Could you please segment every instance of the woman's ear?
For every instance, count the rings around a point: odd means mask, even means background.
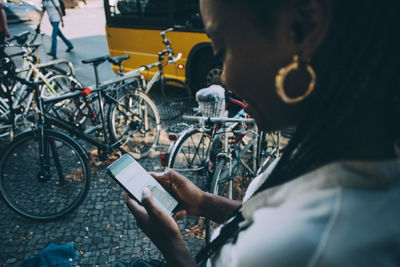
[[[301,58],[305,59],[310,58],[314,52],[321,44],[325,38],[329,29],[331,20],[331,0],[304,0],[302,1],[294,1],[293,11],[294,15],[292,19],[292,34],[295,48],[299,53]]]

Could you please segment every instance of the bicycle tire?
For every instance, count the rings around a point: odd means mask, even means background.
[[[215,194],[237,200],[241,200],[244,196],[245,190],[253,177],[255,173],[251,165],[253,162],[253,152],[251,148],[253,145],[254,139],[250,139],[246,142],[243,140],[239,143],[230,146],[234,146],[230,155],[231,159],[229,161],[227,157],[221,157],[217,155],[214,170],[212,173],[213,177],[211,182],[210,193]],[[229,174],[229,168],[231,164],[231,171]],[[213,155],[213,152],[209,153]],[[229,183],[229,186],[226,184]]]
[[[114,142],[128,134],[119,148],[124,152],[129,153],[136,159],[140,159],[146,157],[156,147],[160,135],[161,125],[159,113],[155,104],[146,94],[135,89],[134,91],[126,92],[120,95],[116,101],[111,103],[108,112],[108,126],[111,137]],[[140,126],[136,132],[130,134],[130,131],[135,131],[138,127]]]
[[[259,136],[257,148],[258,148],[257,155],[257,164],[258,168],[256,174],[258,175],[265,171],[268,167],[279,155],[281,148],[280,136],[280,132],[270,132],[272,133],[261,132]]]
[[[46,84],[42,87],[41,92],[41,97],[46,98],[54,97],[57,96],[70,92],[71,88],[82,88],[82,84],[75,78],[72,76],[70,76],[62,74],[58,74],[48,77],[46,80],[48,84],[54,87],[54,91]]]
[[[86,116],[89,112],[87,106],[79,102],[79,97],[75,98],[68,98],[62,101],[45,105],[45,111],[54,116],[61,119],[69,122],[84,130],[88,126],[86,122],[88,117]],[[72,76],[58,74],[48,78],[47,82],[53,86],[55,90],[55,93],[48,89],[48,85],[44,85],[41,94],[44,98],[48,97],[52,97],[70,92],[72,88],[73,89],[78,88],[78,89],[82,88],[82,84],[78,80]],[[97,115],[97,109],[95,103],[91,103],[90,108],[96,110],[95,114]]]
[[[207,173],[208,162],[209,158],[209,152],[211,145],[211,137],[208,132],[198,128],[194,127],[183,132],[177,141],[172,150],[168,164],[168,167],[178,172],[187,177],[194,183],[201,188],[207,188],[206,179],[203,178]]]
[[[226,181],[229,183],[222,183],[221,180],[227,178],[225,177],[221,177],[222,174],[224,169],[229,164],[226,159],[222,159],[217,162],[210,188],[210,193],[216,195],[228,197],[232,199],[232,196],[229,197],[229,192],[230,190],[232,194],[233,189],[233,185],[232,181]],[[206,219],[205,224],[205,234],[206,244],[209,244],[213,230],[220,225],[208,219]],[[228,196],[226,194],[226,190],[228,190]]]
[[[220,160],[219,160],[216,166],[211,184],[210,191],[211,194],[227,197],[231,199],[233,199],[233,183],[232,179],[230,179],[229,173],[224,170],[227,166],[229,168],[230,163],[228,162],[224,159]]]
[[[72,70],[68,67],[70,66],[65,67],[61,66],[62,64],[61,62],[60,64],[45,66],[40,68],[40,70],[45,76],[50,75],[47,77],[50,77],[54,75],[65,75],[73,77],[73,75]]]
[[[18,214],[26,218],[42,221],[48,221],[58,219],[66,215],[76,209],[86,197],[90,184],[90,171],[88,157],[83,148],[75,141],[70,137],[58,131],[46,129],[43,136],[45,141],[44,146],[47,150],[48,162],[48,169],[44,174],[40,166],[39,153],[38,130],[34,130],[23,133],[19,135],[7,146],[3,155],[0,161],[0,190],[2,197],[10,208]]]

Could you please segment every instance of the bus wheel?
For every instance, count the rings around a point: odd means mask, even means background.
[[[200,89],[205,88],[213,84],[221,84],[222,64],[216,61],[212,55],[206,57],[202,57],[198,62],[196,67],[193,72],[191,86],[192,90],[194,93]]]

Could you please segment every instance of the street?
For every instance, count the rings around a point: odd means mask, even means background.
[[[88,195],[80,207],[64,218],[50,222],[38,222],[26,220],[13,212],[1,200],[0,207],[0,266],[13,266],[23,260],[38,255],[40,251],[51,243],[62,244],[72,241],[79,252],[78,266],[114,266],[118,261],[129,262],[137,256],[147,260],[152,259],[161,259],[161,255],[157,249],[137,226],[132,216],[125,205],[123,190],[107,175],[106,168],[117,156],[112,154],[107,162],[102,162],[97,159],[95,149],[87,144],[83,144],[91,156],[91,184]],[[109,53],[105,36],[105,18],[101,0],[88,0],[86,6],[79,9],[67,9],[67,15],[64,19],[65,27],[61,29],[64,34],[74,45],[74,50],[70,53],[65,52],[67,47],[62,41],[58,40],[57,56],[71,61],[75,68],[77,78],[84,85],[94,84],[94,75],[92,66],[81,64],[82,59],[101,56]],[[205,243],[197,230],[198,219],[188,217],[179,223],[182,234],[191,252],[194,256]],[[155,151],[147,158],[139,162],[149,171],[162,171],[159,158],[159,152],[167,149],[169,141],[165,136],[165,124],[160,142]],[[38,24],[32,23],[9,24],[10,34],[17,34],[27,29],[35,29]],[[115,75],[111,69],[110,65],[107,61],[99,67],[100,80],[106,80],[111,78]],[[51,35],[51,26],[46,15],[43,19],[41,30],[48,35]]]

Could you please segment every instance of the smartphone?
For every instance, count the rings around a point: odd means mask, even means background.
[[[148,187],[153,195],[154,202],[172,216],[178,205],[178,201],[158,183],[158,181],[147,172],[130,154],[124,154],[123,156],[107,167],[108,172],[129,195],[140,204],[141,204],[143,188]]]

